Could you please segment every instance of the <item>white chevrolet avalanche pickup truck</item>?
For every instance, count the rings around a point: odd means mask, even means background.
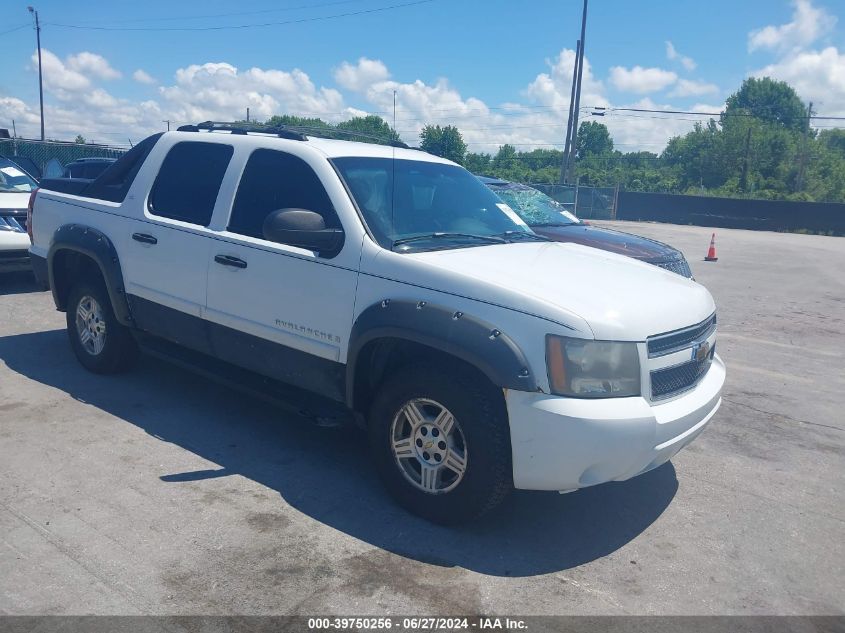
[[[711,293],[697,283],[645,263],[576,244],[550,242],[532,232],[506,204],[467,171],[452,162],[409,148],[317,138],[289,128],[256,129],[208,123],[153,136],[143,141],[92,182],[46,181],[30,200],[31,254],[37,277],[50,287],[58,309],[66,312],[69,341],[82,366],[94,372],[115,372],[128,367],[139,348],[189,359],[201,368],[229,367],[254,378],[254,384],[277,384],[333,404],[366,429],[374,462],[388,490],[406,509],[439,523],[472,520],[497,505],[512,488],[565,491],[630,478],[663,464],[700,434],[720,406],[726,368],[715,351],[716,313]]]

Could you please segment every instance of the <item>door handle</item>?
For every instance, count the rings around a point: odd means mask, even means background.
[[[157,238],[151,235],[142,233],[132,233],[132,239],[141,243],[150,244],[152,245],[157,244]]]
[[[214,261],[225,266],[228,266],[236,268],[243,269],[247,268],[247,262],[243,260],[233,256],[225,255],[221,255],[219,254],[214,257]]]

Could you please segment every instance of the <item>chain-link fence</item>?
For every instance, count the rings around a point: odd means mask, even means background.
[[[555,184],[531,184],[531,186],[541,191],[565,206],[569,210],[574,212],[580,219],[614,219],[616,215],[616,209],[617,189]]]
[[[35,178],[48,177],[53,177],[60,175],[62,167],[77,159],[98,157],[117,158],[128,150],[122,148],[100,145],[53,141],[40,141],[16,138],[10,139],[0,139],[0,155],[13,159],[18,158],[22,167],[28,171],[38,171],[32,174]]]

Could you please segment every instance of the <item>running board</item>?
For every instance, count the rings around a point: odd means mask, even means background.
[[[139,331],[132,332],[142,351],[146,354],[172,364],[301,416],[322,427],[338,427],[356,424],[354,413],[342,404],[297,387],[286,384],[213,357],[147,334]]]

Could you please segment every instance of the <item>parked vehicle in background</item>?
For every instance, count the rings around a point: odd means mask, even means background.
[[[31,158],[17,155],[5,155],[7,156],[0,155],[0,159],[5,158],[18,166],[21,170],[25,172],[36,181],[40,180],[41,176],[41,170]]]
[[[726,367],[715,353],[716,313],[711,293],[694,282],[619,255],[575,244],[557,244],[531,231],[500,199],[463,168],[448,160],[407,148],[314,138],[291,129],[207,123],[153,136],[138,144],[91,184],[71,179],[45,180],[31,202],[32,262],[38,279],[50,284],[57,309],[65,312],[70,343],[79,363],[92,372],[111,373],[127,368],[139,347],[229,379],[247,374],[251,389],[282,386],[289,397],[302,398],[301,413],[329,407],[359,424],[370,443],[370,456],[389,491],[407,509],[436,522],[453,523],[476,518],[497,505],[512,488],[565,491],[633,477],[662,465],[701,433],[720,405]],[[367,460],[360,441],[349,441],[349,449]]]
[[[480,180],[508,204],[513,210],[533,231],[554,241],[577,243],[634,258],[692,279],[692,272],[683,254],[676,249],[662,242],[624,232],[592,226],[584,223],[559,203],[541,191],[526,185],[488,177],[479,176]]]
[[[79,158],[65,165],[61,178],[86,179],[92,180],[96,178],[115,162],[116,158],[100,157],[93,157],[89,158]]]
[[[27,231],[27,208],[30,194],[37,186],[36,181],[20,168],[18,164],[0,156],[0,272],[15,270],[28,269],[30,265],[29,251],[30,241]]]

